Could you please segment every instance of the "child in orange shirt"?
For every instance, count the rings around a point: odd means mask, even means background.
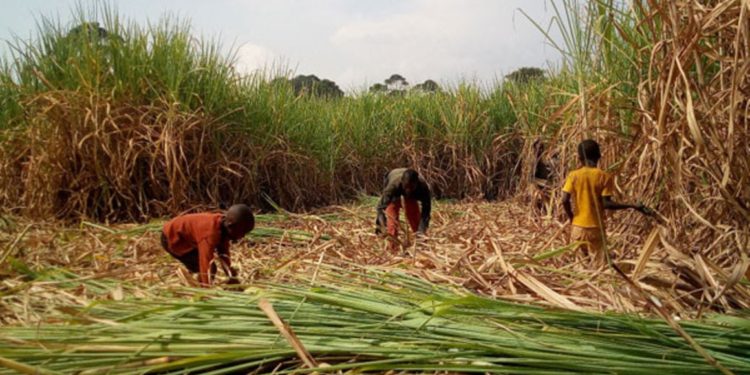
[[[572,224],[571,235],[571,241],[580,241],[584,243],[581,247],[585,254],[593,257],[596,265],[600,266],[606,262],[605,251],[606,236],[605,215],[604,210],[612,210],[633,209],[650,216],[650,210],[642,204],[635,205],[618,203],[611,200],[614,193],[614,184],[612,176],[596,167],[601,156],[598,142],[588,139],[580,143],[578,147],[579,160],[583,166],[568,175],[563,189],[562,205]],[[571,205],[571,199],[575,207],[575,211]]]
[[[254,228],[254,217],[250,208],[242,203],[230,207],[226,213],[200,213],[184,215],[174,218],[164,225],[161,238],[162,246],[169,254],[184,264],[191,273],[197,273],[200,284],[205,287],[209,287],[216,272],[216,266],[212,264],[215,250],[218,255],[223,268],[230,278],[229,283],[238,283],[236,270],[232,268],[229,250],[230,241],[236,241],[242,238]]]

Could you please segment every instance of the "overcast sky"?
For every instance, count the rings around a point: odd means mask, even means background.
[[[547,25],[554,12],[546,0],[255,0],[130,0],[111,2],[122,16],[140,23],[157,20],[164,14],[176,15],[190,20],[196,34],[219,38],[226,47],[238,48],[238,65],[244,72],[273,64],[287,66],[299,74],[313,74],[336,81],[344,89],[361,88],[384,79],[393,73],[402,74],[411,84],[431,79],[444,83],[473,80],[489,83],[519,67],[526,66],[546,67],[559,61],[559,54],[546,42],[544,37],[518,9],[522,9],[541,24]],[[59,17],[63,24],[71,24],[71,10],[78,0],[0,0],[0,39],[6,40],[15,35],[26,38],[32,35],[39,15]],[[2,51],[7,54],[7,47],[3,44]]]

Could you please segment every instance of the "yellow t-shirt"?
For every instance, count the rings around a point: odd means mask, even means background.
[[[583,167],[570,173],[566,180],[563,190],[571,195],[573,203],[574,216],[572,224],[579,227],[588,228],[604,228],[604,213],[602,197],[613,195],[614,187],[612,176],[598,168],[592,167]]]

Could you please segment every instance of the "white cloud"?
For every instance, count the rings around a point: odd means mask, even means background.
[[[237,51],[237,60],[235,65],[238,71],[243,74],[247,74],[268,68],[270,68],[279,61],[279,56],[272,50],[264,46],[251,43],[244,43]]]
[[[442,22],[451,21],[425,14],[402,14],[378,20],[364,20],[343,25],[336,31],[331,40],[334,44],[341,45],[349,43],[391,43],[418,38],[441,39],[451,37],[448,27],[443,27]]]
[[[542,66],[551,57],[548,48],[545,52],[544,38],[516,8],[522,7],[536,16],[545,15],[544,2],[531,2],[520,0],[489,1],[481,0],[413,0],[408,8],[397,13],[351,19],[344,22],[331,34],[329,41],[347,64],[335,78],[345,84],[364,80],[359,72],[366,72],[366,80],[376,83],[394,73],[402,74],[413,84],[429,79],[455,83],[461,79],[476,79],[490,81],[522,66]]]

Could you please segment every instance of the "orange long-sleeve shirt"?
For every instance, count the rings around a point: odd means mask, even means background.
[[[216,249],[227,267],[230,267],[229,240],[222,238],[221,221],[224,214],[218,213],[196,213],[176,217],[165,224],[163,228],[163,232],[167,239],[168,251],[177,256],[182,256],[192,251],[198,251],[199,267],[199,278],[202,285],[209,286],[209,280],[210,265],[214,255]]]

